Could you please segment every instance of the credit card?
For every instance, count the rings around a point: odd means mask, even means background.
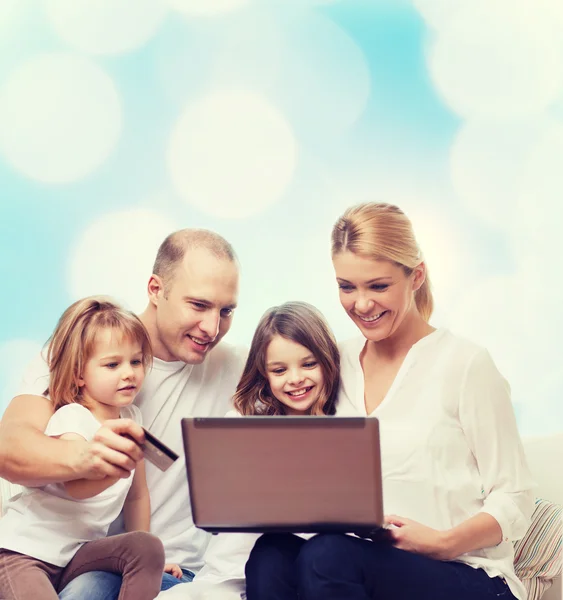
[[[143,427],[145,434],[145,442],[142,447],[145,458],[151,462],[162,471],[165,471],[180,457],[151,433]]]

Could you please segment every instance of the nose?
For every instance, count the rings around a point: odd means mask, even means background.
[[[305,378],[301,370],[302,369],[297,368],[295,369],[291,369],[288,373],[288,383],[295,385],[302,383]]]
[[[123,366],[121,374],[121,375],[123,379],[130,379],[134,376],[134,371],[132,365],[127,361],[123,363]]]
[[[218,336],[220,320],[220,315],[218,311],[210,311],[206,311],[199,325],[202,332],[210,339],[214,339]]]
[[[354,308],[357,312],[366,314],[370,312],[374,305],[374,301],[365,294],[360,294],[356,300]]]

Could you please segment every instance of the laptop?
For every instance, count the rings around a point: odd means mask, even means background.
[[[238,418],[182,418],[182,430],[193,519],[196,526],[210,532],[282,532],[305,533],[334,532],[368,532],[376,530],[383,525],[383,508],[379,432],[379,424],[376,418],[345,418],[316,416],[280,417],[249,416]]]

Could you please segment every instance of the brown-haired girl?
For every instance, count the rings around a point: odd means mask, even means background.
[[[123,576],[119,600],[151,600],[159,593],[164,565],[164,552],[160,540],[148,533],[150,524],[150,504],[143,461],[137,464],[133,476],[127,479],[77,480],[35,488],[24,488],[23,492],[10,500],[5,515],[0,521],[0,597],[6,600],[20,600],[32,597],[56,600],[58,591],[81,573],[94,570],[108,570]],[[47,344],[50,382],[47,392],[56,409],[47,426],[45,434],[62,439],[90,441],[105,419],[129,418],[140,424],[140,411],[132,403],[142,384],[153,356],[148,335],[138,317],[104,297],[89,297],[74,303],[63,313],[53,334]],[[126,534],[106,538],[109,526],[124,508]],[[176,565],[166,565],[169,571],[176,569]]]
[[[243,416],[270,415],[274,417],[308,415],[333,415],[340,382],[340,356],[334,336],[321,313],[314,307],[304,302],[288,302],[269,309],[262,317],[254,334],[246,364],[234,398],[235,411],[231,411],[228,416]],[[214,535],[206,552],[206,564],[190,585],[195,590],[210,587],[210,597],[229,597],[229,591],[237,596],[244,591],[244,567],[250,552],[259,535],[248,533],[230,533]]]
[[[333,334],[321,313],[314,307],[304,302],[288,302],[282,305],[271,308],[263,315],[254,334],[246,364],[234,398],[234,406],[241,415],[334,415],[339,385],[339,353]]]

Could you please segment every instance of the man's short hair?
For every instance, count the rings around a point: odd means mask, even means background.
[[[162,279],[166,294],[174,277],[174,272],[183,259],[187,251],[198,248],[204,248],[219,259],[228,260],[232,262],[238,261],[232,245],[220,235],[209,230],[201,229],[182,229],[167,236],[159,248],[153,268],[153,274],[157,275]]]

